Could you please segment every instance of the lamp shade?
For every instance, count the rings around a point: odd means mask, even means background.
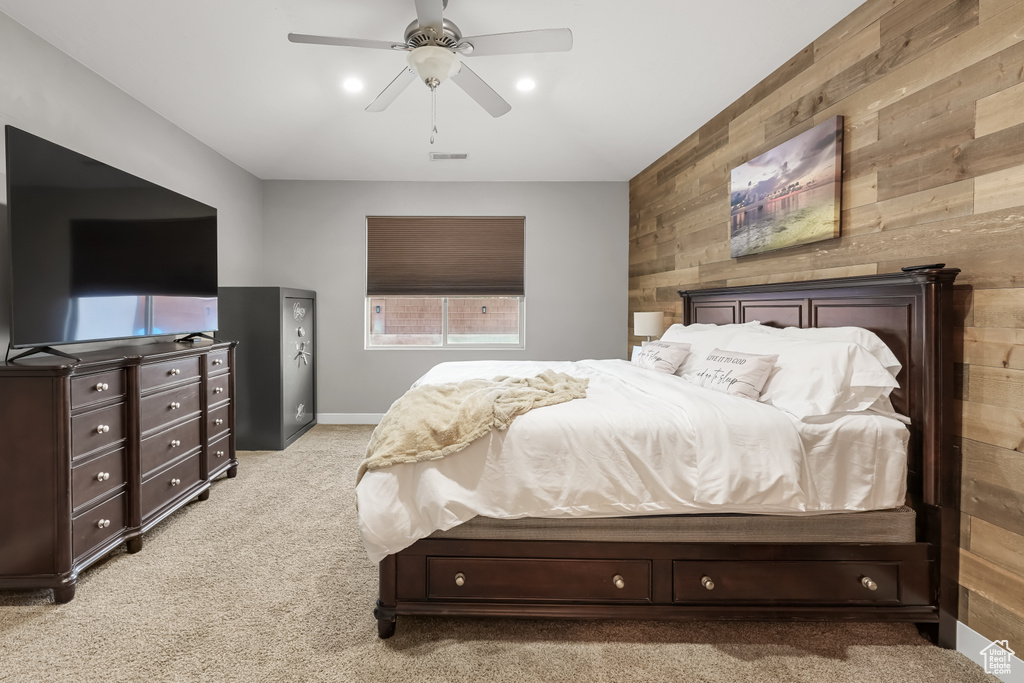
[[[661,335],[664,329],[664,314],[661,312],[634,312],[634,334],[637,336],[657,336]]]

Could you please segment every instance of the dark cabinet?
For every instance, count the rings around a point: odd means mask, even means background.
[[[0,588],[53,588],[56,602],[66,602],[73,598],[79,573],[125,541],[130,552],[141,550],[143,534],[192,499],[208,497],[211,479],[223,473],[234,477],[236,465],[233,431],[233,343],[181,344],[164,342],[85,353],[77,363],[53,356],[0,364],[0,429],[7,437],[0,455],[0,576]]]
[[[219,291],[219,336],[240,341],[236,358],[236,445],[241,450],[282,450],[316,424],[315,326],[316,316],[316,296],[314,291],[276,287],[222,287]]]

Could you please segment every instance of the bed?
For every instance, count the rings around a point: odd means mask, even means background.
[[[374,613],[382,639],[394,634],[397,615],[438,615],[588,618],[900,621],[913,623],[938,646],[955,647],[959,529],[959,454],[952,437],[952,374],[953,282],[959,269],[923,269],[905,273],[681,292],[683,324],[736,325],[756,320],[774,327],[861,327],[878,334],[902,365],[890,397],[894,411],[911,418],[903,460],[880,455],[885,440],[844,458],[863,468],[867,457],[882,479],[896,483],[863,511],[819,515],[833,504],[825,494],[811,502],[771,492],[772,514],[753,514],[758,509],[726,504],[709,510],[627,509],[618,517],[613,508],[553,515],[547,501],[544,516],[498,519],[469,513],[431,521],[410,545],[379,545],[379,597]],[[626,368],[575,366],[583,372],[626,373]],[[861,509],[856,501],[842,504],[848,511]],[[771,448],[763,448],[758,457],[770,456]]]

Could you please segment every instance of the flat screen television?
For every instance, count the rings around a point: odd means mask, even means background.
[[[12,306],[11,347],[19,348],[200,332],[217,330],[217,209],[11,126],[5,126],[8,212],[11,244]]]

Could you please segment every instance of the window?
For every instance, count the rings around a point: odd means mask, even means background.
[[[524,217],[367,217],[367,348],[449,347],[468,348],[512,347],[521,348],[524,344]]]

